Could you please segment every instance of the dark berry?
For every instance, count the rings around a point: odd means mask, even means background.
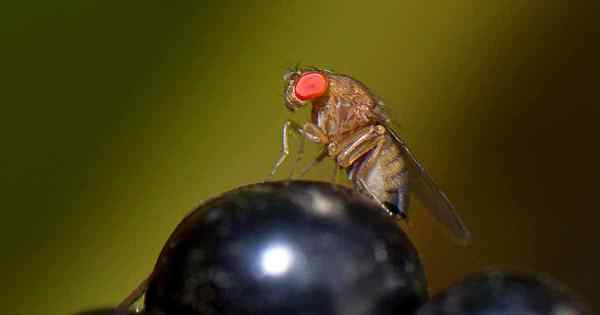
[[[427,297],[425,274],[415,248],[394,220],[369,199],[349,189],[324,183],[301,181],[256,184],[234,190],[203,204],[184,219],[169,238],[159,257],[145,297],[145,309],[148,314],[219,314],[294,315],[298,314],[325,315],[347,314],[360,315],[411,314]]]
[[[122,310],[107,308],[103,308],[105,309],[97,309],[78,313],[75,315],[135,315],[144,315],[141,313],[137,313],[129,312]]]
[[[563,288],[553,281],[530,275],[517,273],[487,272],[468,277],[435,297],[418,311],[418,315],[524,315],[576,315],[587,314],[582,306]]]

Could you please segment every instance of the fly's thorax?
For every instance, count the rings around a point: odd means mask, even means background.
[[[331,74],[328,76],[329,80],[329,95],[332,102],[341,107],[355,107],[361,105],[370,108],[374,108],[377,103],[377,99],[368,89],[364,84],[350,77],[342,75],[333,75]]]
[[[362,85],[350,78],[342,76],[334,75],[330,81],[329,91],[327,95],[317,100],[313,101],[312,118],[313,122],[326,132],[330,138],[335,140],[343,138],[346,135],[366,126],[377,124],[378,117],[374,110],[376,107],[376,101]]]

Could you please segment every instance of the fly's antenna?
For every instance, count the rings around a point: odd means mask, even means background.
[[[289,73],[292,73],[300,71],[302,68],[302,62],[303,61],[299,60],[295,62],[286,62],[284,66],[281,66],[282,70],[283,70]]]
[[[301,60],[294,61],[290,61],[294,59],[289,58],[291,59],[287,61],[280,64],[278,68],[284,71],[294,72],[299,70],[301,68],[302,62]]]
[[[294,65],[292,69],[292,71],[297,72],[301,70],[302,68],[302,61],[300,60],[298,61],[297,61]]]
[[[288,65],[293,63],[289,62],[287,66],[282,67],[284,71],[286,71],[289,73],[293,73],[311,71],[326,72],[331,74],[335,72],[334,71],[333,69],[321,66],[311,65],[303,65],[303,61],[301,59],[296,62],[292,64],[294,65],[290,66]]]
[[[321,72],[334,73],[334,71],[329,68],[327,68],[320,66],[311,65],[307,65],[305,66],[299,66],[298,71],[316,71]]]
[[[320,71],[323,70],[319,67],[312,65],[308,65],[303,67],[303,70],[312,71]]]
[[[281,65],[279,68],[284,71],[283,80],[286,81],[290,78],[292,74],[296,73],[300,70],[300,66],[302,62],[303,61],[297,61],[296,63],[291,66],[290,67],[291,62],[287,62],[285,65]]]

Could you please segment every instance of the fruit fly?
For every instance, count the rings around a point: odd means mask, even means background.
[[[290,130],[316,143],[324,145],[323,150],[313,162],[313,166],[327,157],[333,158],[338,168],[344,169],[355,190],[368,196],[389,214],[406,220],[409,203],[409,193],[414,193],[439,222],[443,224],[460,240],[466,243],[470,238],[470,233],[456,213],[452,204],[413,155],[404,141],[391,127],[391,122],[384,110],[382,101],[376,96],[362,83],[348,76],[317,68],[304,68],[290,71],[284,75],[285,86],[284,91],[285,105],[290,111],[294,111],[308,104],[312,104],[311,121],[300,125],[290,120],[286,121],[283,128],[282,153],[271,173],[272,177],[289,154],[288,135]]]

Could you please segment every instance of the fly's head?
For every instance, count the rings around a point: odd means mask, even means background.
[[[286,107],[291,111],[293,111],[311,102],[327,97],[330,84],[330,76],[331,72],[325,70],[313,68],[307,68],[305,69],[297,69],[286,73],[283,78],[285,82],[284,93],[284,99]]]

